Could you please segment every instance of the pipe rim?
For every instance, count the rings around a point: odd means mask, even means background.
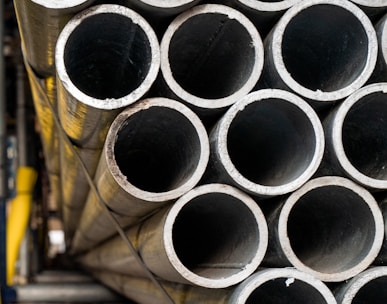
[[[150,6],[157,8],[177,8],[182,7],[189,4],[193,3],[198,0],[165,0],[161,1],[157,0],[138,0],[141,2]]]
[[[368,283],[376,279],[383,277],[387,277],[387,266],[378,266],[371,268],[364,271],[353,278],[347,283],[348,285],[345,289],[344,295],[339,304],[349,304],[353,303],[353,299],[357,296],[358,292]]]
[[[325,282],[338,282],[346,280],[360,273],[370,266],[378,254],[382,246],[384,238],[384,220],[378,205],[373,196],[365,189],[351,181],[345,178],[336,176],[325,176],[310,180],[302,187],[290,195],[283,206],[279,216],[278,227],[278,235],[283,236],[279,239],[282,250],[292,265],[301,271],[312,275],[318,279]],[[315,270],[303,263],[297,256],[293,250],[288,233],[288,218],[293,207],[301,197],[312,190],[328,186],[341,186],[357,194],[368,206],[374,220],[375,229],[374,240],[371,247],[368,252],[359,263],[343,271],[326,273]]]
[[[163,241],[168,258],[173,266],[187,281],[206,288],[225,288],[236,284],[242,281],[251,275],[258,268],[264,257],[267,249],[268,241],[268,230],[266,220],[264,215],[257,203],[245,193],[234,187],[224,184],[206,184],[195,188],[188,192],[177,200],[173,205],[170,210],[165,221],[164,230],[165,231]],[[173,244],[173,226],[176,218],[183,207],[194,198],[210,193],[219,193],[232,196],[244,204],[255,217],[258,229],[259,237],[259,243],[256,251],[250,263],[244,266],[241,271],[230,276],[220,279],[211,279],[196,274],[190,270],[182,263],[175,250]],[[214,186],[217,189],[214,191]]]
[[[226,153],[219,153],[218,156],[222,165],[229,176],[243,189],[251,193],[263,196],[272,196],[285,194],[295,190],[308,181],[317,170],[322,160],[325,145],[323,128],[319,118],[313,108],[302,99],[294,94],[290,92],[277,89],[265,89],[252,92],[236,103],[228,110],[221,121],[219,127],[218,143],[217,151],[226,151]],[[252,182],[239,173],[232,161],[229,154],[227,144],[228,131],[233,120],[239,112],[243,111],[249,104],[272,98],[277,98],[296,106],[303,112],[309,120],[313,128],[316,144],[314,155],[312,160],[305,171],[298,177],[292,181],[286,184],[278,186],[266,186]]]
[[[36,4],[49,9],[67,9],[85,5],[89,3],[91,3],[95,0],[68,0],[64,1],[60,0],[30,0],[31,2],[36,3]]]
[[[303,0],[285,0],[274,2],[263,1],[253,0],[239,0],[237,1],[244,5],[258,11],[273,11],[273,12],[286,10],[287,9],[301,1]]]
[[[307,273],[302,272],[294,268],[271,268],[269,269],[261,270],[257,272],[240,284],[232,294],[232,299],[231,303],[236,304],[242,304],[247,303],[248,299],[255,290],[265,283],[270,281],[281,278],[287,278],[287,283],[288,281],[290,285],[294,279],[299,280],[310,286],[318,291],[325,300],[327,304],[335,304],[337,303],[331,290],[322,282],[313,276]]]
[[[201,121],[195,113],[183,104],[171,99],[161,97],[155,98],[144,99],[121,112],[114,120],[107,134],[104,152],[107,164],[111,174],[116,182],[131,195],[137,198],[153,202],[163,202],[175,199],[189,191],[198,183],[205,171],[209,158],[209,142],[206,129]],[[200,157],[193,174],[182,184],[171,190],[163,192],[152,192],[143,190],[137,187],[128,181],[126,177],[120,170],[114,155],[114,149],[115,139],[120,127],[130,116],[152,107],[158,107],[167,108],[171,110],[176,111],[187,118],[188,122],[190,122],[197,131],[197,136],[200,143]],[[108,159],[112,160],[110,165]]]
[[[370,177],[364,174],[354,167],[348,158],[345,152],[343,143],[342,132],[344,121],[348,113],[353,106],[364,97],[373,93],[380,92],[387,95],[387,83],[375,83],[364,87],[354,93],[345,100],[339,107],[334,119],[332,129],[332,145],[340,165],[349,176],[361,184],[367,187],[381,189],[387,189],[387,180],[383,180]]]
[[[149,23],[140,15],[136,12],[124,6],[112,4],[103,4],[91,7],[81,12],[71,19],[66,25],[59,36],[57,42],[55,54],[55,59],[57,75],[65,89],[78,101],[88,106],[104,110],[110,110],[122,108],[134,103],[138,100],[149,90],[156,78],[160,67],[160,49],[157,37]],[[120,15],[129,19],[135,24],[141,27],[148,40],[151,52],[151,62],[148,73],[143,81],[138,87],[128,94],[119,98],[111,98],[99,99],[88,95],[82,92],[71,80],[68,74],[64,60],[64,55],[66,47],[67,41],[72,34],[83,21],[89,18],[101,14],[115,14]]]
[[[382,8],[387,6],[387,1],[385,0],[371,0],[373,1],[365,0],[350,0],[356,4],[361,5],[366,7],[379,8],[379,7]]]
[[[212,4],[204,4],[195,6],[179,15],[168,27],[164,34],[160,45],[161,53],[161,71],[164,79],[168,86],[178,98],[196,107],[207,109],[214,109],[223,108],[229,106],[247,94],[253,89],[261,75],[264,62],[263,56],[264,52],[263,44],[260,35],[250,20],[237,10],[224,5]],[[188,20],[202,14],[214,14],[227,15],[230,19],[238,21],[241,24],[251,37],[251,40],[254,41],[255,55],[255,62],[249,78],[242,87],[232,94],[222,98],[212,99],[198,97],[186,91],[175,79],[169,63],[169,53],[170,43],[175,33],[175,29],[179,28],[183,24]]]
[[[365,13],[357,6],[349,1],[339,0],[312,0],[308,1],[303,1],[293,6],[285,13],[277,24],[273,32],[272,46],[271,50],[274,64],[279,75],[282,80],[287,86],[302,96],[309,99],[319,101],[332,101],[341,99],[346,97],[362,87],[371,75],[376,65],[378,48],[377,37],[373,25]],[[284,62],[282,54],[282,44],[284,33],[292,18],[296,16],[304,10],[317,5],[322,4],[336,6],[346,10],[355,17],[356,17],[361,24],[368,38],[368,52],[365,66],[359,76],[347,86],[343,88],[329,92],[318,90],[314,91],[303,86],[294,79],[288,71]]]
[[[387,49],[384,47],[383,46],[387,45],[387,17],[385,17],[381,19],[381,25],[380,23],[381,29],[377,29],[381,31],[379,45],[379,50],[380,50],[382,54],[382,58],[380,58],[384,61],[384,65],[387,65]],[[379,27],[379,24],[378,25]]]

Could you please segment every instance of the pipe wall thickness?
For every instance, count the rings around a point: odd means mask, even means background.
[[[313,0],[309,1],[302,1],[289,9],[281,18],[265,41],[265,65],[263,75],[259,87],[280,88],[293,91],[318,105],[324,105],[324,102],[331,102],[345,98],[365,84],[373,72],[377,57],[377,37],[372,23],[362,10],[355,5],[345,0]]]
[[[131,228],[127,232],[128,237],[150,271],[163,279],[174,282],[187,283],[209,288],[224,288],[239,283],[253,273],[257,268],[265,255],[267,244],[267,228],[264,215],[254,200],[239,190],[228,185],[216,184],[209,184],[195,188],[184,195],[171,206],[166,207],[141,224]],[[118,236],[80,258],[81,263],[88,268],[108,270],[133,276],[146,276],[143,269],[138,264],[124,241]]]
[[[210,135],[211,155],[209,166],[203,180],[220,181],[232,184],[255,196],[268,197],[285,194],[295,190],[303,184],[315,173],[322,159],[324,148],[324,137],[322,125],[316,113],[307,103],[297,96],[287,91],[266,89],[251,93],[231,107],[217,124]]]
[[[376,83],[364,87],[357,91],[336,107],[324,121],[324,126],[326,137],[326,144],[327,148],[324,162],[321,172],[325,174],[329,173],[346,176],[368,188],[373,189],[383,190],[387,189],[387,137],[386,133],[387,125],[385,118],[387,114],[387,104],[385,101],[387,89],[387,83]]]
[[[14,6],[18,23],[18,27],[21,37],[23,51],[25,54],[27,62],[31,65],[36,73],[42,77],[55,76],[55,48],[58,37],[65,24],[76,14],[92,4],[95,0],[71,0],[61,1],[39,0],[14,0]]]
[[[95,177],[95,184],[103,200],[113,212],[137,220],[163,205],[176,199],[190,190],[199,182],[206,168],[209,156],[209,145],[207,133],[201,121],[189,108],[174,100],[163,98],[152,98],[143,100],[121,112],[112,123],[109,131]],[[96,241],[102,241],[102,237],[106,237],[116,232],[114,227],[104,213],[92,212],[99,204],[98,198],[94,192],[90,192],[82,217],[82,222],[79,230],[84,237]],[[96,222],[107,224],[103,234],[99,234],[88,228],[87,222],[94,226]],[[74,248],[79,247],[74,243]]]
[[[228,107],[251,91],[259,79],[263,65],[263,47],[260,35],[252,23],[240,12],[227,6],[212,4],[203,4],[195,7],[181,14],[170,24],[161,41],[161,68],[164,84],[162,90],[163,94],[182,101],[192,108],[199,115],[208,116]]]
[[[58,112],[61,123],[66,133],[78,147],[94,149],[102,148],[109,126],[117,114],[125,107],[137,101],[147,93],[156,77],[159,69],[160,59],[160,52],[157,38],[153,30],[143,17],[132,10],[123,6],[106,4],[92,7],[77,15],[68,22],[58,38],[56,50],[56,62],[58,85]]]
[[[181,284],[173,284],[169,282],[162,282],[162,285],[173,300],[175,304],[208,304],[212,303],[239,304],[245,304],[261,302],[264,298],[266,304],[291,304],[295,303],[304,304],[335,304],[337,303],[332,293],[325,284],[312,276],[301,272],[292,268],[284,268],[280,269],[272,268],[274,269],[259,270],[237,286],[224,289],[216,289],[216,290],[194,286],[189,286]],[[96,277],[108,286],[138,303],[147,304],[159,303],[160,304],[170,304],[170,302],[166,301],[159,291],[149,280],[140,278],[131,277],[115,273],[103,272],[92,272]]]
[[[326,176],[311,180],[298,190],[291,194],[288,198],[269,214],[267,218],[269,229],[269,242],[268,253],[265,259],[267,265],[281,266],[292,265],[300,270],[310,274],[323,281],[330,282],[339,282],[351,278],[367,268],[374,261],[382,246],[384,231],[383,217],[376,201],[368,191],[349,180],[341,177],[331,176]]]

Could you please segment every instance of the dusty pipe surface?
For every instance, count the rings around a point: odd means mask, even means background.
[[[24,52],[27,60],[37,74],[43,77],[51,76],[55,75],[55,47],[59,34],[65,25],[75,14],[89,6],[95,1],[91,0],[68,0],[64,1],[54,0],[14,0],[14,6],[18,23],[18,27],[21,37]]]
[[[293,91],[318,105],[326,104],[326,102],[343,99],[364,85],[374,70],[377,57],[377,37],[372,23],[362,10],[352,3],[345,0],[313,0],[309,1],[302,1],[289,9],[282,17],[265,41],[265,68],[259,86],[266,88],[281,88]]]
[[[161,69],[163,77],[165,94],[184,102],[200,115],[208,116],[233,104],[251,91],[260,77],[263,64],[263,47],[260,36],[253,24],[243,15],[239,11],[223,5],[206,4],[197,6],[181,14],[170,24],[163,37],[161,44]]]
[[[383,217],[377,203],[371,194],[364,188],[345,178],[333,176],[327,176],[311,180],[298,190],[293,193],[270,214],[267,219],[269,228],[269,242],[268,253],[265,259],[266,265],[283,266],[292,265],[300,270],[310,274],[323,281],[330,282],[339,282],[351,278],[367,268],[373,262],[380,250],[383,242],[384,228]]]
[[[56,64],[58,83],[58,112],[61,123],[66,133],[78,147],[94,149],[102,148],[109,126],[119,112],[125,107],[137,101],[148,91],[156,77],[159,69],[160,59],[159,47],[156,35],[145,19],[131,9],[122,6],[105,4],[92,7],[80,13],[69,21],[59,36],[56,49]]]
[[[303,0],[285,0],[271,1],[265,0],[261,1],[257,0],[228,0],[224,1],[219,0],[218,2],[231,6],[239,10],[251,20],[257,28],[262,37],[265,37],[279,19],[284,13],[288,8]]]
[[[190,190],[199,182],[206,168],[209,156],[209,145],[207,132],[199,118],[188,107],[174,100],[163,98],[153,98],[142,100],[119,114],[110,127],[100,161],[95,176],[95,184],[102,198],[110,209],[116,213],[138,219],[167,203],[173,201]],[[79,229],[82,235],[97,242],[117,232],[104,213],[96,213],[92,211],[99,203],[96,194],[90,192],[82,219],[82,223]],[[96,233],[88,227],[88,222],[94,226],[98,222],[110,223],[105,228],[103,233]],[[74,248],[80,246],[74,243]]]
[[[387,135],[385,131],[387,128],[387,123],[385,118],[387,114],[387,109],[385,101],[387,89],[387,83],[379,83],[369,85],[357,91],[345,100],[344,102],[334,109],[324,122],[324,127],[326,135],[326,143],[327,149],[323,167],[325,171],[330,170],[335,174],[343,174],[366,187],[373,189],[387,189]]]
[[[320,121],[313,109],[299,97],[287,91],[266,89],[251,93],[231,107],[217,124],[209,136],[212,149],[210,161],[204,180],[214,181],[218,180],[227,183],[231,183],[244,190],[254,195],[265,197],[280,195],[294,191],[307,181],[316,171],[322,158],[324,149],[324,134]]]
[[[173,204],[165,208],[138,226],[128,229],[127,235],[150,271],[165,280],[196,285],[209,288],[224,288],[238,283],[245,279],[257,269],[266,252],[268,235],[265,217],[256,202],[243,192],[231,186],[219,184],[209,184],[195,188],[184,195]],[[79,259],[87,268],[107,270],[127,274],[133,276],[146,276],[141,266],[137,263],[126,244],[121,237],[117,237],[92,250]]]
[[[250,304],[254,303],[277,304],[292,304],[296,303],[303,304],[335,304],[337,303],[332,293],[326,285],[312,276],[291,268],[259,270],[237,286],[224,289],[211,289],[194,286],[189,286],[181,284],[173,284],[169,282],[162,282],[162,286],[173,300],[175,304],[213,304],[217,303],[238,304]],[[114,290],[139,303],[144,304],[171,304],[162,295],[155,285],[146,279],[131,277],[115,273],[104,272],[93,272],[93,275]]]
[[[70,143],[63,140],[60,142],[61,174],[61,179],[63,210],[63,222],[66,232],[66,237],[71,239],[78,226],[80,218],[89,193],[89,184],[86,176],[80,163],[82,161],[91,178],[93,177],[101,155],[101,149],[90,149],[78,148],[75,146],[69,147]],[[78,156],[75,155],[76,152]]]
[[[349,281],[345,283],[343,283],[341,287],[335,290],[335,294],[338,304],[363,304],[367,303],[378,304],[383,304],[387,302],[387,289],[385,288],[387,283],[387,267],[372,267],[359,274]]]

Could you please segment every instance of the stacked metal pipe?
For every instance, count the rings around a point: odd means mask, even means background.
[[[44,150],[47,160],[59,158],[60,197],[63,202],[63,216],[70,252],[78,263],[105,284],[138,303],[252,303],[259,300],[268,303],[361,303],[372,297],[372,303],[387,303],[387,294],[373,291],[386,285],[387,241],[386,237],[387,217],[387,55],[386,23],[387,1],[311,0],[258,1],[254,0],[204,1],[179,1],[125,0],[115,4],[99,1],[67,20],[56,34],[55,67],[57,90],[48,90],[39,77],[40,60],[33,48],[38,38],[24,34],[31,21],[27,16],[37,11],[15,0],[26,65],[29,69],[37,112],[43,126],[42,139],[56,137],[60,148]],[[59,14],[50,17],[48,23],[58,24]],[[43,124],[46,112],[51,122]]]

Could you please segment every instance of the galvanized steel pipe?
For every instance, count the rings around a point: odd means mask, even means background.
[[[54,56],[57,39],[61,31],[70,18],[80,11],[91,5],[95,0],[69,0],[63,1],[41,0],[14,0],[14,6],[18,23],[18,28],[21,36],[22,46],[27,62],[32,66],[34,70],[39,76],[44,77],[55,75],[55,65]]]
[[[387,135],[385,131],[387,128],[387,122],[385,118],[387,114],[387,102],[386,104],[387,83],[376,83],[364,87],[353,94],[331,112],[330,116],[325,120],[324,124],[327,142],[327,152],[325,164],[325,170],[331,170],[336,174],[340,173],[345,175],[368,188],[387,190]]]
[[[157,38],[153,30],[143,17],[131,9],[122,6],[105,4],[92,7],[77,15],[68,22],[59,36],[56,49],[56,64],[58,83],[58,110],[61,123],[66,133],[78,147],[94,149],[102,148],[109,126],[117,114],[125,107],[137,101],[147,93],[158,73],[160,61],[159,47]]]
[[[260,76],[263,64],[263,47],[260,36],[253,24],[243,15],[239,11],[223,5],[206,4],[197,6],[181,14],[170,24],[163,37],[161,44],[161,70],[165,84],[164,86],[165,94],[181,100],[192,108],[199,114],[208,116],[216,110],[224,109],[243,97],[253,89]]]
[[[295,190],[307,181],[316,171],[322,158],[324,149],[324,134],[319,118],[312,108],[298,96],[286,91],[266,89],[251,93],[231,107],[217,124],[210,135],[212,151],[209,166],[204,178],[208,181],[220,181],[233,184],[254,195],[267,197],[285,194]]]
[[[181,284],[173,284],[169,282],[162,282],[162,285],[176,304],[201,304],[214,303],[237,304],[266,303],[264,304],[292,304],[296,303],[303,304],[335,304],[337,303],[332,293],[326,285],[312,276],[291,268],[273,269],[259,270],[237,286],[224,289],[211,289],[185,285]],[[131,277],[115,273],[105,272],[93,272],[94,275],[105,284],[118,292],[139,303],[146,304],[169,304],[154,285],[149,280]]]
[[[364,85],[374,70],[377,54],[377,39],[373,25],[363,11],[355,5],[345,0],[312,0],[310,1],[301,1],[289,9],[281,18],[265,42],[265,68],[260,87],[277,88],[282,88],[293,91],[302,96],[318,103],[343,99]]]
[[[366,303],[379,304],[383,304],[387,302],[387,289],[385,288],[387,283],[387,267],[372,267],[359,274],[349,281],[344,283],[340,287],[335,290],[335,295],[337,299],[338,304],[361,304]]]
[[[383,217],[376,201],[368,191],[349,180],[341,177],[331,176],[327,176],[311,180],[298,190],[293,193],[268,216],[269,236],[268,254],[265,259],[267,265],[281,266],[292,265],[300,270],[311,274],[322,281],[333,282],[339,282],[351,278],[367,268],[373,262],[382,246],[384,231]]]
[[[259,207],[253,199],[239,190],[228,185],[216,184],[209,184],[195,188],[184,195],[172,205],[165,208],[141,224],[128,230],[127,235],[149,270],[160,278],[170,281],[191,284],[209,288],[224,288],[239,283],[253,273],[257,268],[265,255],[267,244],[267,229],[265,217]],[[94,249],[79,259],[81,263],[88,268],[108,270],[135,276],[145,276],[143,269],[136,262],[125,242],[118,236],[113,239]]]
[[[209,156],[209,145],[207,132],[199,118],[188,107],[174,100],[163,98],[153,98],[142,100],[123,111],[116,117],[109,130],[95,177],[95,183],[101,197],[110,209],[116,213],[138,219],[167,203],[176,199],[190,190],[199,182],[206,168]],[[97,196],[91,191],[85,209],[93,213],[84,212],[81,221],[86,223],[109,222],[105,214],[92,212],[99,203]],[[115,234],[115,228],[111,223],[104,229],[105,233],[100,234],[88,228],[83,222],[79,228],[82,235],[89,239],[103,241],[103,236]],[[74,250],[79,246],[74,243]]]

